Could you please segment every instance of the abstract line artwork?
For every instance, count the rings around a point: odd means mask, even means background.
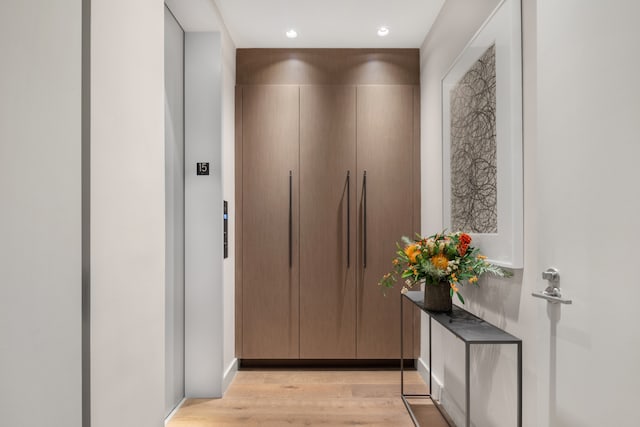
[[[523,268],[523,187],[522,97],[521,0],[500,0],[497,6],[456,58],[441,80],[442,108],[442,222],[444,227],[453,231],[465,231],[473,237],[475,247],[479,247],[492,263],[509,268]]]
[[[495,44],[490,46],[453,87],[450,93],[450,139],[451,229],[475,233],[498,233],[496,114],[496,70]]]

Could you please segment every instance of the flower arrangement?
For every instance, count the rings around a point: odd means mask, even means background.
[[[471,246],[472,238],[468,234],[460,232],[446,234],[444,231],[426,238],[416,235],[416,239],[412,240],[406,237],[402,238],[404,247],[397,244],[398,249],[396,257],[392,260],[393,270],[384,276],[378,284],[385,288],[392,288],[399,279],[404,279],[402,293],[424,280],[426,286],[434,285],[444,281],[448,282],[450,286],[450,296],[457,295],[458,299],[464,304],[464,300],[458,289],[464,281],[477,285],[479,277],[485,273],[490,273],[502,277],[510,277],[512,273],[486,261],[486,257],[480,254],[478,249]]]

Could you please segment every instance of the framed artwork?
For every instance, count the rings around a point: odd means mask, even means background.
[[[523,260],[522,80],[521,23],[521,0],[503,0],[481,27],[454,62],[442,80],[443,152],[443,217],[445,229],[470,233],[474,240],[474,246],[479,247],[492,263],[509,268],[523,268]]]

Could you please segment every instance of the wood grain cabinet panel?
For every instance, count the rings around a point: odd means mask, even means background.
[[[300,358],[353,359],[356,355],[356,293],[355,289],[356,267],[355,191],[356,165],[356,86],[300,86],[300,273]]]
[[[420,229],[419,97],[417,51],[379,51],[283,50],[239,51],[236,97],[236,354],[241,359],[399,359],[400,288],[384,296],[377,282],[390,270],[397,240]],[[409,302],[405,309],[404,357],[419,357],[419,317]]]
[[[403,235],[412,236],[414,231],[413,220],[413,181],[419,179],[419,174],[413,174],[413,122],[414,114],[413,87],[401,85],[382,85],[378,86],[359,86],[357,90],[357,120],[358,214],[359,250],[358,254],[359,268],[357,295],[357,358],[399,358],[400,299],[397,288],[384,296],[378,283],[382,276],[392,268],[391,261],[396,251],[396,243]],[[413,354],[413,313],[407,305],[405,325],[409,325],[404,332],[406,355]]]
[[[299,224],[298,220],[299,188],[299,88],[295,86],[247,86],[242,89],[242,275],[242,358],[278,359],[299,358],[299,263],[298,248]]]

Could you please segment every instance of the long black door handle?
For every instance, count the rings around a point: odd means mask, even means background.
[[[366,183],[367,173],[365,169],[363,176],[363,268],[367,268],[367,202],[366,200],[367,196],[367,192]]]
[[[289,216],[288,220],[289,232],[289,243],[288,241],[289,249],[289,267],[292,268],[293,248],[293,194],[293,190],[292,171],[289,171]]]
[[[350,170],[347,173],[347,268],[350,268]]]

